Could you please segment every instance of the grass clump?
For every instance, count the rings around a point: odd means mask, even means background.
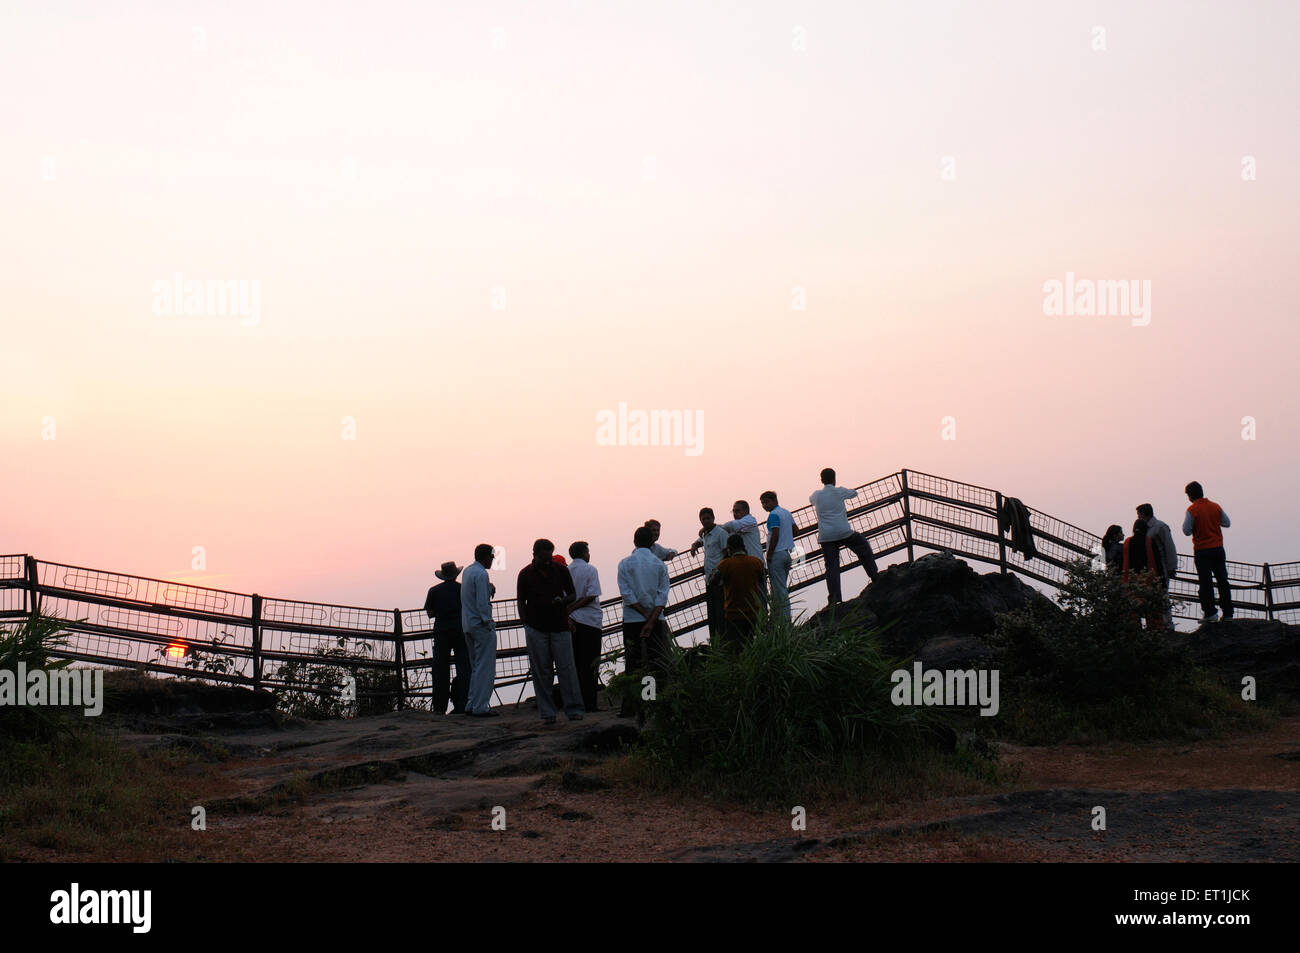
[[[53,657],[65,641],[63,621],[52,616],[35,613],[16,624],[0,628],[0,670],[12,673],[14,691],[26,693],[28,686],[17,684],[19,665],[23,665],[28,673],[38,670],[53,672],[67,668],[72,661],[65,659],[55,661]],[[2,704],[0,708],[0,738],[47,740],[72,729],[74,709],[50,705],[26,705]]]
[[[893,800],[937,787],[950,788],[992,777],[993,765],[986,748],[978,752],[960,742],[945,713],[934,708],[897,706],[891,701],[892,674],[901,665],[882,654],[877,633],[848,623],[811,630],[764,616],[752,641],[737,652],[705,646],[675,652],[660,689],[646,707],[647,729],[632,756],[633,774],[655,786],[687,788],[731,800],[788,803],[793,798],[869,797]]]

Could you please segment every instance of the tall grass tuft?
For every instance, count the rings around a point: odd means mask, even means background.
[[[17,678],[19,664],[23,663],[28,672],[40,669],[52,671],[64,668],[72,663],[67,659],[52,661],[52,656],[64,641],[62,620],[48,615],[34,614],[18,623],[0,628],[0,671],[10,671]],[[70,709],[54,706],[30,706],[0,705],[0,738],[15,739],[43,739],[70,730],[71,714]],[[26,691],[26,685],[15,685],[17,691]]]
[[[891,673],[902,665],[882,654],[876,633],[848,623],[811,630],[764,616],[752,642],[736,653],[704,646],[676,652],[656,699],[649,704],[648,726],[635,758],[646,777],[660,785],[693,788],[730,799],[772,801],[798,796],[833,796],[863,794],[887,796],[930,772],[972,767],[969,752],[954,752],[956,738],[943,713],[934,708],[895,706],[891,701]]]

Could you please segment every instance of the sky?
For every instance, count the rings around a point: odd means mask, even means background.
[[[384,607],[417,607],[441,561],[468,562],[480,541],[503,547],[512,578],[537,537],[589,540],[608,595],[636,525],[658,517],[667,546],[689,545],[699,510],[774,489],[791,509],[805,503],[825,465],[851,486],[909,467],[993,488],[1098,534],[1146,500],[1176,528],[1193,478],[1232,515],[1228,557],[1250,562],[1300,560],[1300,521],[1291,500],[1300,455],[1294,293],[1300,158],[1299,8],[1289,3],[418,3],[94,3],[0,2],[0,369],[0,552],[273,596]],[[679,411],[701,428],[672,446],[639,445],[597,426],[620,410]],[[1123,282],[1134,294],[1104,314],[1050,313],[1049,283]],[[215,282],[238,292],[225,308]]]

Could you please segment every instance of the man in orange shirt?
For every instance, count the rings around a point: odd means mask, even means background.
[[[738,533],[729,536],[727,558],[720,560],[712,576],[721,582],[724,599],[724,632],[723,643],[738,650],[752,640],[760,608],[765,601],[764,580],[766,576],[766,567],[760,558],[747,554],[744,538]]]
[[[1199,580],[1199,595],[1203,613],[1202,623],[1217,621],[1219,613],[1215,603],[1215,581],[1225,621],[1233,618],[1233,607],[1226,563],[1226,557],[1221,529],[1231,526],[1230,519],[1220,506],[1206,498],[1199,482],[1193,481],[1186,486],[1185,491],[1191,503],[1187,510],[1183,524],[1183,533],[1193,538],[1194,560]]]

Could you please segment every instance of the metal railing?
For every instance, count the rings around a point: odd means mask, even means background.
[[[271,598],[38,560],[28,555],[0,556],[0,620],[20,618],[38,609],[67,621],[60,656],[83,662],[192,676],[258,688],[312,690],[313,686],[300,680],[303,664],[337,664],[320,653],[340,649],[350,655],[346,665],[393,673],[402,705],[417,705],[431,698],[433,656],[432,623],[421,609],[379,609]],[[882,568],[897,553],[910,562],[926,552],[943,551],[1023,577],[1049,590],[1059,587],[1072,560],[1097,556],[1100,537],[1029,507],[1037,557],[1027,561],[998,529],[1004,496],[998,491],[916,471],[903,470],[859,487],[856,499],[849,501],[850,525],[868,538]],[[1300,623],[1300,561],[1269,565],[1228,561],[1236,615]],[[702,554],[682,553],[668,561],[671,585],[666,618],[677,640],[707,628]],[[515,598],[493,601],[498,640],[496,690],[524,684],[529,678],[527,649]],[[812,505],[794,509],[796,556],[788,584],[792,592],[823,582],[825,574]],[[1179,569],[1170,586],[1176,616],[1198,618],[1196,573],[1190,556],[1179,554]],[[616,596],[602,601],[604,657],[611,660],[622,651],[621,600]],[[843,551],[842,572],[859,565],[849,552]],[[211,671],[195,665],[197,659],[217,660]]]

